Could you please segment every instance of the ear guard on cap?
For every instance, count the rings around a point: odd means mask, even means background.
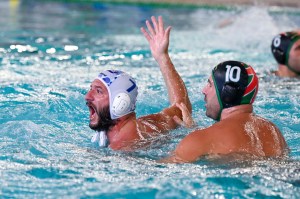
[[[127,113],[129,108],[130,108],[131,101],[129,95],[126,93],[120,93],[116,95],[112,103],[112,107],[111,110],[114,115],[119,116],[123,115]]]
[[[137,97],[138,93],[138,88],[133,78],[125,72],[116,70],[107,70],[100,73],[97,78],[98,79],[105,85],[108,91],[110,104],[109,103],[110,110],[110,114],[112,120],[117,119],[134,111]]]

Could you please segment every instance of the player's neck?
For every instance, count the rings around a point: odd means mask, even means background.
[[[240,114],[247,113],[252,113],[253,111],[253,106],[250,104],[244,104],[246,105],[242,105],[234,106],[229,108],[223,109],[222,113],[221,114],[221,120],[223,120],[230,117]]]
[[[136,116],[135,112],[133,112],[131,113],[126,115],[121,117],[122,118],[118,118],[116,124],[108,131],[118,131],[130,121],[133,120],[137,119],[136,118]]]

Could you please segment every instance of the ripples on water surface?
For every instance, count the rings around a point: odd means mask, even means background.
[[[275,69],[275,63],[270,52],[270,40],[279,32],[300,27],[300,12],[296,9],[255,7],[223,8],[194,8],[158,7],[127,5],[113,5],[97,3],[70,3],[27,0],[29,1],[0,1],[0,8],[0,112],[0,192],[1,198],[132,198],[300,198],[300,163],[299,80],[281,79],[268,75],[268,71]],[[112,68],[128,71],[137,80],[140,90],[137,107],[138,116],[156,112],[168,105],[165,87],[157,66],[149,52],[147,42],[138,30],[151,15],[162,15],[167,23],[172,25],[170,51],[175,64],[187,85],[194,108],[194,116],[200,127],[211,125],[212,121],[204,116],[204,101],[200,91],[206,82],[211,68],[221,61],[231,59],[243,60],[254,66],[261,78],[260,89],[255,105],[255,112],[267,118],[280,127],[291,150],[289,158],[285,161],[265,160],[250,162],[241,161],[225,163],[226,160],[202,160],[195,164],[173,165],[157,164],[154,160],[167,155],[188,131],[181,129],[174,131],[166,138],[168,143],[156,142],[152,148],[129,154],[98,148],[90,143],[92,132],[88,126],[88,110],[85,105],[84,96],[90,83],[100,70]]]

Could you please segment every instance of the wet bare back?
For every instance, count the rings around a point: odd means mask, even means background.
[[[283,156],[287,151],[287,145],[282,135],[277,127],[272,123],[260,117],[256,116],[251,113],[241,113],[222,120],[207,128],[196,130],[190,134],[180,142],[174,153],[174,155],[166,159],[166,162],[193,162],[205,155],[213,155],[237,153],[244,153],[253,155],[259,157],[276,157]]]

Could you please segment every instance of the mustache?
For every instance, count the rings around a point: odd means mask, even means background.
[[[113,120],[111,119],[109,106],[104,107],[100,109],[97,109],[92,106],[92,103],[86,103],[90,108],[94,109],[95,113],[97,114],[99,118],[98,119],[97,125],[90,125],[90,128],[97,131],[103,131],[101,130],[107,131],[117,123],[117,120]]]
[[[87,107],[94,109],[97,113],[97,110],[93,103],[91,102],[86,102],[86,106],[89,106]]]

